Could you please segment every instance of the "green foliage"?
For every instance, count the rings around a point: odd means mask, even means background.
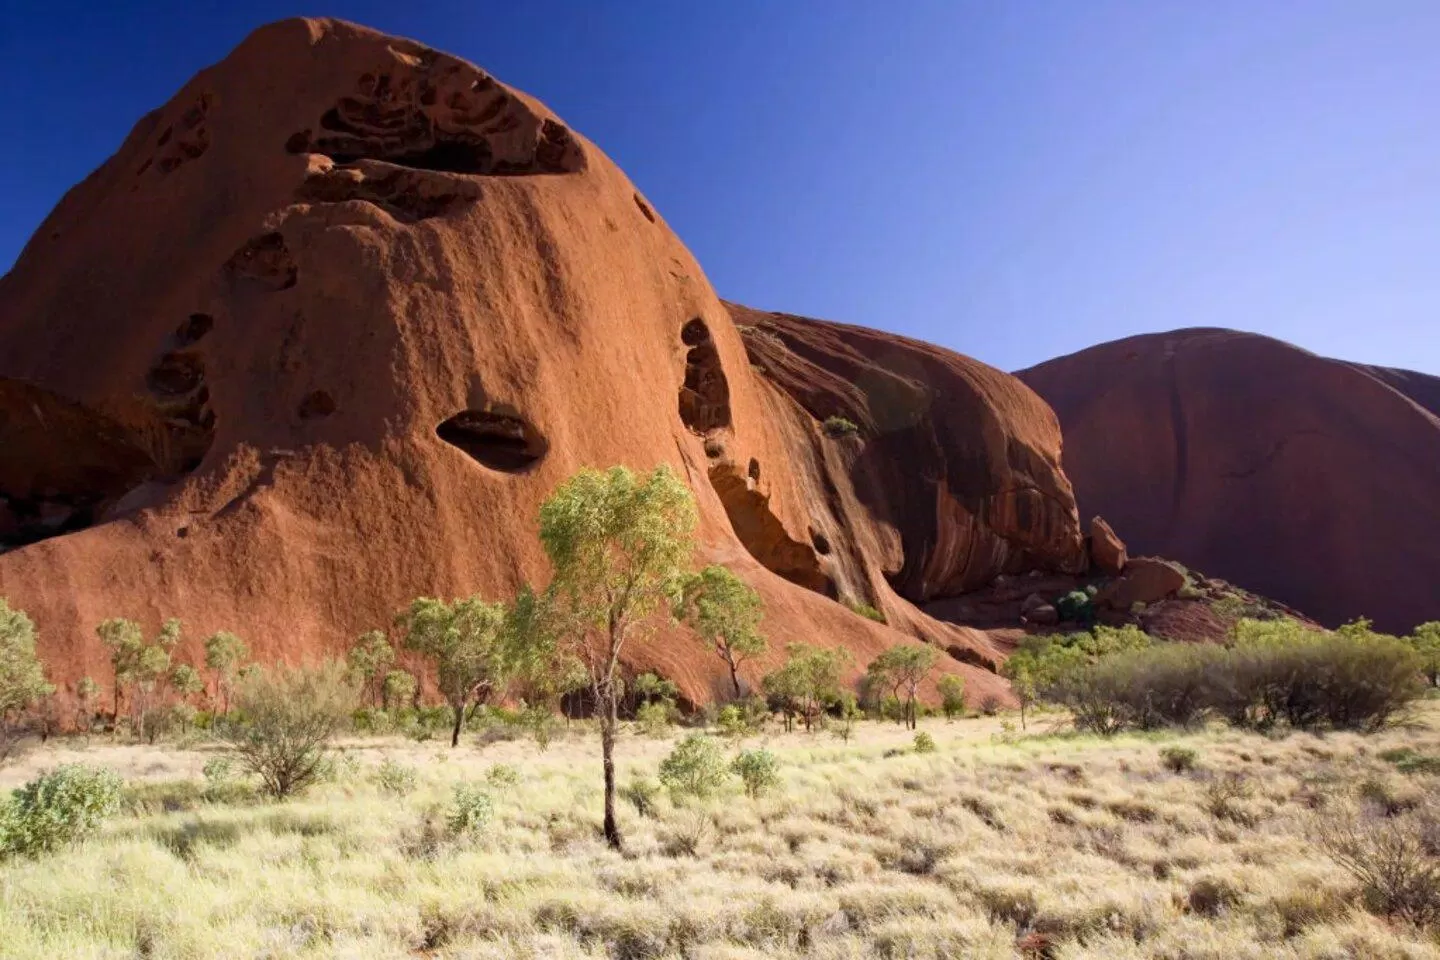
[[[934,668],[940,653],[935,647],[923,644],[901,644],[886,650],[873,659],[867,668],[867,676],[875,689],[888,689],[897,697],[903,693],[905,698],[904,718],[910,728],[914,729],[918,720],[917,702],[919,686]]]
[[[171,688],[182,698],[187,698],[204,691],[204,683],[198,671],[192,665],[183,663],[175,666],[171,671],[169,681]]]
[[[853,735],[855,726],[863,715],[856,697],[852,691],[844,690],[839,693],[834,705],[836,721],[833,732],[835,736],[847,744]]]
[[[1410,774],[1440,775],[1440,757],[1422,754],[1409,747],[1404,747],[1385,751],[1378,755],[1381,759],[1394,764],[1397,770],[1403,773]]]
[[[656,612],[671,607],[683,588],[685,569],[693,552],[698,513],[689,488],[664,464],[642,478],[618,465],[604,472],[585,468],[559,486],[540,508],[540,539],[555,572],[542,605],[546,615],[533,621],[544,625],[545,643],[533,642],[530,646],[547,651],[541,660],[561,665],[561,672],[574,672],[573,664],[582,666],[598,716],[606,781],[604,831],[610,846],[619,849],[621,838],[614,810],[614,755],[618,701],[622,691],[618,673],[623,646]],[[524,636],[534,637],[538,631],[526,630]]]
[[[11,609],[4,599],[0,597],[0,764],[18,749],[23,730],[23,715],[40,700],[51,695],[55,688],[47,682],[35,648],[35,629],[32,621],[23,612]]]
[[[661,736],[667,731],[671,724],[675,708],[670,702],[661,700],[643,703],[636,711],[636,722],[643,733],[649,736]]]
[[[63,765],[39,776],[14,792],[9,803],[0,807],[0,856],[40,856],[92,836],[104,821],[119,810],[123,784],[119,776],[111,771],[80,765]]]
[[[636,678],[633,685],[633,691],[643,704],[648,704],[652,702],[666,702],[673,703],[679,694],[679,689],[673,682],[654,673],[644,673]]]
[[[519,725],[531,738],[542,752],[547,750],[560,730],[560,723],[552,712],[544,707],[536,706],[525,709],[518,718]]]
[[[792,643],[787,648],[789,658],[785,664],[762,680],[762,688],[773,705],[784,714],[787,730],[793,729],[793,718],[800,717],[809,731],[824,709],[837,702],[840,696],[840,675],[850,661],[849,653],[842,648],[827,649]]]
[[[377,768],[374,775],[375,783],[383,792],[397,796],[404,796],[414,791],[419,776],[415,767],[386,758]]]
[[[1419,624],[1406,639],[1415,651],[1420,659],[1421,670],[1432,687],[1440,684],[1440,620]]]
[[[222,712],[228,713],[230,700],[237,674],[245,660],[249,657],[248,645],[238,636],[230,632],[220,631],[206,638],[204,642],[206,667],[216,674],[218,690],[222,699]]]
[[[763,617],[763,602],[756,591],[724,566],[712,565],[684,579],[675,609],[675,617],[689,623],[702,640],[712,646],[728,667],[736,697],[742,692],[738,674],[740,664],[765,652],[768,644],[758,627]]]
[[[952,720],[956,717],[964,715],[965,707],[965,682],[963,677],[953,674],[946,674],[937,681],[937,689],[941,697],[941,708],[947,720]]]
[[[360,636],[347,653],[347,665],[360,687],[362,700],[384,702],[381,698],[383,694],[382,686],[386,671],[393,662],[396,655],[383,630],[371,630]]]
[[[158,731],[152,722],[156,717],[157,686],[168,674],[171,663],[171,653],[181,640],[181,622],[176,619],[167,620],[153,641],[146,642],[142,628],[136,623],[122,618],[112,618],[101,623],[97,628],[97,635],[110,650],[117,692],[127,690],[131,704],[131,716],[137,738],[152,740]]]
[[[673,798],[709,796],[723,784],[728,773],[721,747],[714,738],[698,733],[692,733],[683,739],[661,763],[659,769],[659,781],[667,788]]]
[[[1086,624],[1093,623],[1095,613],[1092,596],[1083,591],[1075,590],[1062,596],[1054,603],[1060,621]]]
[[[496,789],[513,789],[520,781],[520,774],[517,768],[508,764],[494,764],[488,770],[486,776],[487,784]]]
[[[462,782],[454,786],[451,803],[446,813],[446,823],[451,834],[457,837],[481,833],[494,817],[494,801],[490,794],[479,785]]]
[[[735,704],[728,704],[721,708],[717,715],[716,724],[722,735],[732,738],[740,738],[750,733],[750,727],[741,708]]]
[[[1196,767],[1198,760],[1198,753],[1194,749],[1178,746],[1170,746],[1160,750],[1160,757],[1163,765],[1172,772],[1178,774],[1192,770]]]
[[[1370,631],[1368,623],[1358,622],[1330,632],[1309,629],[1292,620],[1241,620],[1236,623],[1232,647],[1183,644],[1150,645],[1143,634],[1097,628],[1090,641],[1071,639],[1022,647],[1015,657],[1034,671],[1042,697],[1070,709],[1079,728],[1105,734],[1128,728],[1151,729],[1163,726],[1193,726],[1212,712],[1238,726],[1265,730],[1280,724],[1296,729],[1373,729],[1389,721],[1420,694],[1418,658],[1407,643]]]
[[[634,777],[622,791],[624,798],[634,806],[638,814],[645,817],[653,817],[657,812],[660,795],[662,788],[656,781],[642,777]]]
[[[915,734],[913,741],[913,749],[918,754],[926,754],[935,752],[937,749],[937,745],[932,735],[927,732],[920,732]]]
[[[756,798],[772,790],[780,784],[779,761],[772,752],[762,749],[742,751],[731,764],[732,771],[740,776],[748,797]]]
[[[387,711],[402,709],[412,703],[418,689],[418,681],[413,674],[404,670],[391,670],[385,676],[381,686],[382,702],[383,709]]]
[[[345,668],[332,660],[315,669],[280,669],[273,675],[263,671],[252,672],[239,686],[235,698],[242,719],[220,724],[220,735],[233,746],[238,766],[259,778],[266,793],[279,800],[288,797],[315,783],[323,775],[331,744],[353,709],[357,693]]]
[[[859,431],[858,425],[844,417],[836,415],[825,418],[822,426],[827,436],[834,438],[856,435]]]
[[[435,666],[438,689],[453,711],[452,747],[457,745],[466,709],[474,698],[482,702],[502,691],[511,666],[511,652],[508,647],[507,610],[504,604],[488,602],[477,595],[449,603],[433,598],[416,598],[400,619],[405,628],[404,646],[428,658]]]
[[[849,610],[867,619],[884,624],[886,620],[884,613],[871,605],[851,597],[844,597],[842,602]]]

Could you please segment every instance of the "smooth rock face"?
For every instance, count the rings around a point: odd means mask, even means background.
[[[1100,590],[1094,600],[1097,605],[1127,612],[1135,603],[1150,604],[1173,596],[1188,582],[1184,571],[1174,564],[1157,558],[1140,557],[1132,559],[1127,563],[1123,574]]]
[[[1097,515],[1091,521],[1088,541],[1091,561],[1096,568],[1105,573],[1118,576],[1124,569],[1128,559],[1127,548],[1107,522]]]
[[[1369,616],[1385,631],[1407,631],[1416,623],[1440,618],[1440,494],[1440,420],[1427,405],[1440,400],[1440,381],[1420,374],[1360,367],[1316,356],[1277,340],[1224,330],[1185,330],[1112,342],[1040,365],[1018,374],[1056,409],[1065,432],[1064,466],[1084,511],[1099,513],[1113,522],[1133,551],[1162,555],[1295,607],[1331,627],[1358,616]]]
[[[725,562],[762,591],[773,655],[748,669],[750,681],[777,663],[789,641],[847,646],[861,668],[879,650],[913,637],[943,646],[977,697],[1009,695],[989,670],[1001,655],[985,634],[934,620],[910,603],[1033,566],[1071,568],[1084,560],[1073,497],[1059,466],[1059,427],[1048,408],[1018,380],[942,350],[864,330],[751,313],[719,302],[695,261],[621,171],[541,104],[461,61],[417,44],[333,20],[290,20],[261,29],[137,125],[116,155],[63,198],[0,287],[0,546],[0,594],[35,617],[54,681],[111,676],[93,628],[106,617],[182,618],[189,638],[181,656],[197,660],[199,638],[222,628],[242,633],[261,661],[302,662],[337,653],[417,595],[502,597],[549,576],[534,524],[540,502],[580,466],[670,464],[698,496],[702,562]],[[727,688],[723,665],[688,634],[670,629],[634,643],[627,666],[661,671],[697,703]],[[852,418],[862,434],[832,439],[820,424],[832,411]],[[842,596],[879,606],[888,626],[852,614]]]

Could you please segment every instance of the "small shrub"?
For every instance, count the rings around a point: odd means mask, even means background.
[[[999,698],[993,695],[989,695],[984,698],[979,705],[979,709],[982,714],[987,717],[993,717],[998,714],[1001,704]]]
[[[451,835],[458,836],[481,833],[491,820],[494,812],[494,804],[491,795],[478,785],[463,782],[455,785],[451,804],[447,812],[446,823]]]
[[[237,765],[259,778],[266,793],[277,799],[286,798],[317,782],[325,773],[330,744],[350,715],[356,693],[342,665],[331,662],[316,670],[281,670],[273,676],[258,670],[243,682],[235,699],[243,720],[226,722],[220,734],[233,746]]]
[[[884,613],[873,606],[853,598],[845,598],[842,602],[851,611],[870,620],[885,624],[886,620]]]
[[[659,779],[673,797],[706,797],[716,791],[725,781],[728,771],[719,744],[712,738],[702,734],[690,734],[682,740],[660,764]]]
[[[506,764],[493,764],[486,773],[486,781],[492,787],[498,789],[513,789],[520,782],[520,773],[516,767]]]
[[[700,811],[681,812],[674,821],[669,824],[662,837],[662,851],[668,856],[698,856],[713,834],[713,823],[709,816]]]
[[[44,773],[15,791],[9,803],[0,807],[0,855],[37,856],[83,840],[96,833],[103,821],[119,811],[123,783],[120,777],[111,771],[71,763]]]
[[[412,792],[416,787],[418,778],[416,769],[412,766],[397,762],[388,758],[379,765],[373,777],[377,785],[383,792],[402,797]]]
[[[916,734],[913,739],[913,749],[918,754],[926,754],[935,752],[937,749],[937,745],[933,737],[927,732],[922,731]]]
[[[965,682],[962,677],[952,674],[946,674],[937,681],[937,689],[942,699],[941,708],[948,722],[965,713]]]
[[[755,798],[777,787],[780,781],[778,760],[773,753],[765,749],[742,751],[733,762],[731,768],[743,781],[745,790],[748,796]]]
[[[541,752],[545,752],[559,733],[562,726],[552,711],[544,707],[529,707],[520,715],[518,723],[529,735]]]
[[[1215,819],[1235,819],[1238,814],[1234,803],[1249,797],[1251,793],[1251,786],[1249,780],[1244,774],[1231,772],[1221,777],[1213,777],[1206,784],[1204,792],[1205,808]]]
[[[640,705],[636,712],[636,722],[642,733],[648,736],[657,737],[663,736],[671,726],[674,707],[670,702],[662,700],[653,700]]]
[[[1241,902],[1240,892],[1230,881],[1222,877],[1209,876],[1197,879],[1190,887],[1187,897],[1188,905],[1193,912],[1208,917],[1216,917],[1229,911]]]
[[[1197,766],[1198,754],[1194,749],[1180,746],[1170,746],[1161,750],[1160,755],[1163,765],[1172,772],[1178,774],[1192,770]]]
[[[750,723],[739,706],[735,704],[728,704],[720,709],[716,718],[716,725],[722,735],[734,739],[742,738],[752,732]]]
[[[1061,621],[1077,623],[1092,623],[1094,618],[1094,608],[1091,596],[1084,591],[1076,590],[1062,596],[1054,603],[1057,613]]]
[[[661,788],[659,784],[647,778],[636,777],[625,787],[621,791],[622,798],[628,801],[635,807],[638,814],[644,817],[652,817],[656,815]]]
[[[1422,927],[1440,922],[1440,860],[1426,844],[1424,819],[1416,816],[1379,818],[1363,815],[1353,810],[1342,810],[1315,822],[1310,833],[1316,846],[1361,884],[1366,905],[1372,912],[1401,918]]]
[[[827,417],[823,424],[823,429],[827,436],[834,438],[857,435],[859,431],[858,425],[844,417],[836,415]]]

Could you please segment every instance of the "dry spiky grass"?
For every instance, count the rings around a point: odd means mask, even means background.
[[[751,801],[736,782],[720,797],[679,807],[660,796],[650,817],[626,805],[627,850],[614,854],[599,835],[599,748],[577,732],[542,754],[523,741],[457,749],[393,740],[353,741],[343,779],[284,804],[208,805],[193,786],[207,753],[174,750],[163,756],[116,746],[58,747],[143,781],[151,801],[109,825],[99,839],[45,860],[0,863],[0,955],[17,958],[406,957],[758,960],[762,958],[1245,958],[1440,957],[1431,936],[1399,919],[1366,913],[1359,881],[1308,839],[1317,823],[1353,802],[1397,823],[1435,810],[1440,777],[1398,774],[1381,753],[1398,747],[1440,755],[1440,712],[1427,704],[1414,725],[1373,735],[1266,737],[1227,730],[1105,739],[1051,734],[1017,737],[997,719],[923,723],[940,747],[926,756],[907,751],[911,736],[896,725],[861,724],[850,742],[801,733],[757,737],[781,759],[782,787]],[[476,836],[449,836],[443,811],[457,781],[482,782],[495,763],[517,767],[519,782],[495,788],[495,819]],[[677,736],[624,738],[620,783],[654,774]],[[403,797],[382,789],[371,776],[386,758],[418,768],[418,785]],[[1166,768],[1160,751],[1178,744],[1198,752],[1197,769],[1177,775]],[[1,775],[10,786],[59,757],[48,749]]]

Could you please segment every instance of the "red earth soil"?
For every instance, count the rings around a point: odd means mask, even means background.
[[[1128,338],[1053,360],[1016,374],[1056,409],[1064,429],[1064,465],[1085,516],[1097,511],[1113,523],[1133,552],[1163,555],[1300,609],[1330,627],[1360,615],[1372,618],[1381,629],[1403,633],[1422,621],[1440,619],[1440,453],[1440,380],[1420,374],[1354,365],[1324,358],[1266,337],[1215,329],[1197,329]]]
[[[699,562],[727,563],[763,593],[772,654],[746,669],[752,683],[794,641],[848,648],[859,669],[883,648],[917,637],[953,652],[943,668],[966,675],[975,699],[1009,694],[988,666],[1001,654],[985,633],[936,620],[915,606],[1024,571],[1075,572],[1086,556],[1053,413],[1018,379],[947,351],[873,331],[750,311],[720,301],[691,255],[612,161],[538,102],[445,53],[339,21],[292,19],[263,28],[138,123],[115,155],[63,198],[0,286],[0,593],[36,619],[53,680],[111,679],[94,627],[106,617],[185,621],[184,657],[198,663],[200,638],[220,628],[241,632],[262,662],[302,662],[337,653],[418,595],[503,597],[549,576],[534,518],[553,487],[582,466],[673,467],[695,492],[701,515]],[[676,627],[636,642],[627,667],[663,671],[696,703],[725,692],[722,663]],[[839,600],[869,603],[886,613],[888,626],[857,615]],[[858,425],[852,436],[825,429],[832,414]]]

